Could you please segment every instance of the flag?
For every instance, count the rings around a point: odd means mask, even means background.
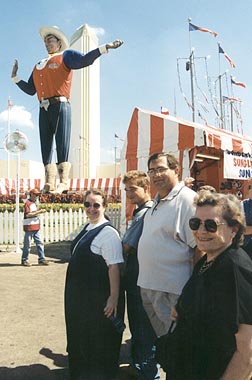
[[[207,32],[211,34],[215,37],[218,35],[217,33],[209,29],[204,28],[199,26],[197,26],[189,22],[189,31],[196,31]]]
[[[218,43],[219,49],[219,54],[224,54],[225,57],[228,61],[232,68],[235,68],[235,65],[233,61],[229,56],[223,49],[220,44],[221,43]]]
[[[168,109],[162,106],[161,107],[161,114],[168,115],[169,115],[169,113]]]
[[[231,84],[232,84],[246,88],[246,85],[244,83],[235,81],[235,78],[231,76]]]
[[[242,99],[234,97],[230,97],[224,96],[221,98],[223,98],[223,102],[229,101],[233,101],[242,102]]]
[[[123,142],[125,142],[123,141],[125,140],[120,137],[115,133],[114,136],[116,138]]]

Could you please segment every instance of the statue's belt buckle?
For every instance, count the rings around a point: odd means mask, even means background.
[[[44,108],[45,110],[46,111],[47,111],[49,106],[50,106],[50,102],[49,99],[42,99],[40,102],[40,108]]]

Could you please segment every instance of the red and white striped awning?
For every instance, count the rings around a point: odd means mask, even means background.
[[[77,178],[75,179],[69,179],[69,191],[85,191],[91,188],[96,188],[100,189],[104,191],[109,195],[120,195],[120,190],[121,178],[93,178],[95,179],[87,178]],[[43,189],[44,183],[44,179],[25,179],[23,177],[20,181],[20,193],[24,193],[34,188]],[[16,179],[0,178],[0,194],[5,195],[9,195],[16,192]],[[56,179],[56,186],[60,180]]]
[[[231,132],[218,128],[207,126],[166,115],[135,108],[130,123],[127,134],[127,138],[122,151],[122,165],[121,172],[123,173],[129,170],[137,169],[142,170],[147,170],[147,162],[148,158],[151,154],[164,151],[173,154],[179,158],[183,169],[185,170],[188,163],[187,158],[184,152],[196,147],[204,146],[224,150],[228,150],[237,152],[252,153],[252,138]]]
[[[121,156],[121,173],[125,173],[129,170],[147,170],[147,162],[150,155],[160,152],[168,152],[175,155],[178,158],[181,165],[181,179],[190,175],[190,164],[189,151],[195,147],[207,147],[221,150],[225,150],[248,153],[252,154],[252,138],[210,126],[206,126],[188,121],[168,115],[144,110],[139,108],[135,108],[127,132],[127,138],[122,149]],[[126,225],[125,224],[126,201],[124,192],[122,192],[122,212],[121,227],[123,233]]]

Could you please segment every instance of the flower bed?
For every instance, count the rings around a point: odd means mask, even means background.
[[[61,208],[66,209],[71,205],[71,208],[78,208],[83,207],[84,197],[84,193],[72,193],[68,192],[67,194],[62,194],[42,193],[39,200],[40,202],[40,207],[57,209]],[[15,208],[16,200],[16,194],[6,195],[0,195],[0,212],[7,210],[12,212]],[[121,200],[119,196],[110,195],[108,198],[108,203],[113,205],[114,208],[116,205],[120,205]],[[23,205],[28,196],[25,192],[24,194],[20,194],[20,209],[23,210]]]

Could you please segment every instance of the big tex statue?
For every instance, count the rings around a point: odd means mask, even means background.
[[[48,53],[48,57],[38,62],[35,66],[30,77],[27,82],[19,79],[17,75],[18,67],[18,60],[14,61],[11,77],[13,82],[16,83],[21,90],[30,95],[34,95],[36,92],[40,104],[39,123],[40,141],[42,158],[45,169],[45,183],[43,191],[46,192],[54,191],[60,193],[68,189],[68,181],[71,165],[68,161],[70,143],[71,125],[71,106],[69,101],[72,78],[72,70],[83,68],[92,64],[102,54],[107,53],[109,49],[115,49],[121,46],[123,42],[119,40],[104,45],[85,54],[69,49],[69,43],[67,38],[61,30],[55,26],[45,26],[40,28],[40,35],[44,42]],[[53,149],[53,139],[55,135],[57,158],[57,163],[52,163]],[[56,190],[54,186],[58,169],[60,182]]]

